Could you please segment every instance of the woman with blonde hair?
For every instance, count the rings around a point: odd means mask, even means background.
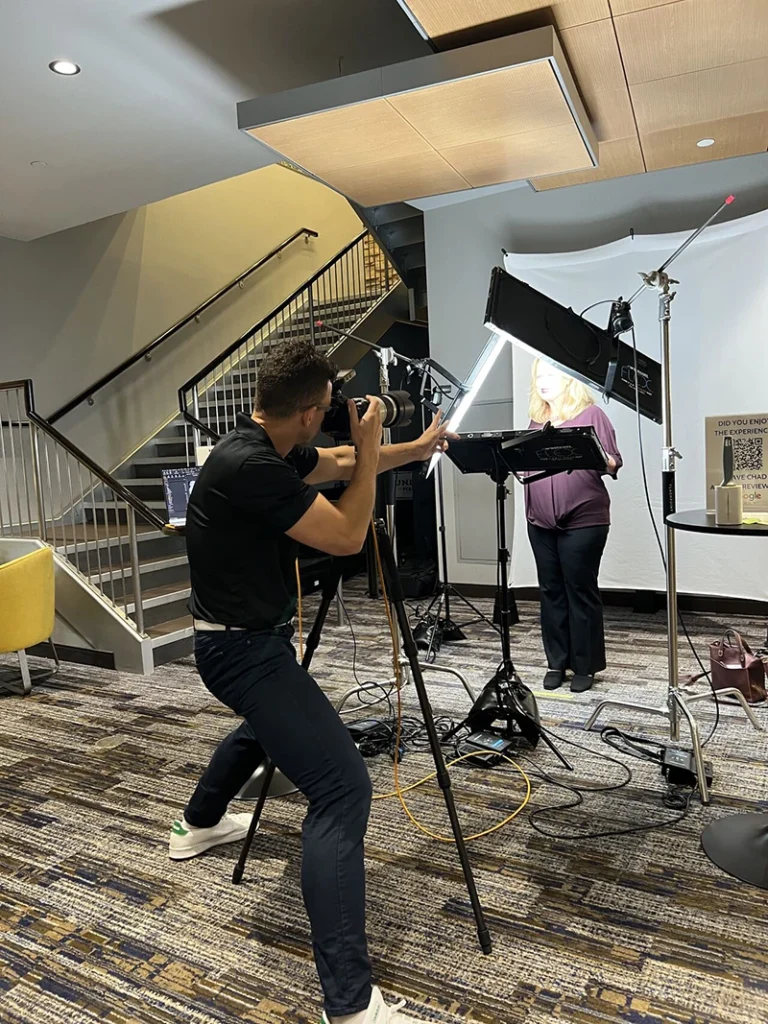
[[[596,405],[586,386],[538,358],[533,362],[529,412],[531,429],[550,423],[554,426],[593,426],[608,459],[604,473],[588,470],[560,473],[525,486],[525,504],[529,536],[537,567],[540,593],[542,638],[549,667],[542,684],[550,691],[561,687],[569,670],[574,673],[569,688],[574,692],[584,692],[592,687],[595,674],[606,668],[602,604],[598,583],[599,568],[610,525],[610,499],[602,476],[607,474],[615,478],[622,464],[613,427],[604,411]]]

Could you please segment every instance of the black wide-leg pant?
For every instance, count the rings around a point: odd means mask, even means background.
[[[540,590],[542,638],[549,668],[564,671],[569,669],[578,675],[593,675],[606,667],[602,600],[598,585],[599,569],[609,530],[607,525],[561,530],[546,529],[528,523],[528,532],[536,563]]]

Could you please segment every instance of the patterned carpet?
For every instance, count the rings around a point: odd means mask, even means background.
[[[233,718],[204,692],[190,661],[181,661],[146,679],[69,665],[27,699],[5,695],[0,702],[0,1016],[1,1024],[140,1024],[318,1021],[321,1007],[299,887],[301,798],[269,801],[242,888],[229,882],[236,848],[226,847],[180,866],[166,859],[167,827],[183,806],[216,741],[233,725]],[[480,952],[455,849],[416,832],[395,799],[375,802],[367,843],[369,928],[376,975],[386,992],[408,997],[413,1012],[426,1021],[519,1024],[623,1022],[627,1024],[758,1024],[768,1021],[768,893],[738,882],[711,865],[698,845],[701,828],[717,816],[768,805],[768,734],[753,732],[730,708],[706,752],[715,767],[714,804],[708,809],[695,802],[686,821],[672,828],[622,837],[560,841],[536,834],[524,813],[502,831],[470,844],[470,854],[495,944],[491,957]],[[539,700],[543,718],[554,730],[597,751],[607,748],[580,728],[590,708],[605,693],[658,704],[663,691],[665,644],[662,618],[608,610],[609,669],[593,692],[577,697],[565,692]],[[661,779],[654,766],[634,761],[634,781],[619,794],[590,797],[583,809],[549,820],[555,830],[595,830],[670,816],[660,802]],[[455,767],[454,792],[465,832],[481,831],[512,812],[524,790],[513,770]],[[382,606],[353,595],[348,603],[357,635],[360,678],[388,677]],[[316,676],[332,696],[351,684],[352,645],[348,629],[329,625],[315,661]],[[499,660],[493,632],[476,626],[467,645],[442,651],[437,663],[461,668],[478,688]],[[543,667],[533,605],[522,605],[522,623],[514,629],[514,653],[522,676],[537,687]],[[436,713],[460,716],[469,703],[456,679],[431,673],[426,677]],[[448,830],[443,798],[434,783],[409,795],[414,814],[438,832]],[[621,773],[592,753],[572,752],[581,780],[612,780]],[[661,735],[661,720],[623,714],[608,720],[648,735]],[[413,753],[402,764],[403,781],[415,781],[432,769],[429,754]],[[721,634],[723,623],[690,616],[691,630],[701,644]],[[369,761],[377,792],[391,789],[391,762]],[[557,803],[562,794],[534,779],[531,807]],[[554,771],[553,755],[540,748],[532,763]],[[742,621],[745,634],[759,643],[764,625]],[[417,713],[413,686],[405,692],[406,713]],[[712,723],[712,707],[697,706],[704,729]]]

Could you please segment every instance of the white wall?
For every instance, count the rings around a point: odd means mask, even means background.
[[[535,194],[526,188],[425,212],[431,348],[434,356],[459,375],[466,373],[489,335],[482,325],[491,267],[502,264],[501,248],[518,253],[565,252],[601,245],[627,236],[632,228],[639,234],[693,228],[709,216],[729,190],[738,196],[728,213],[732,217],[768,208],[768,155],[755,156]],[[456,583],[495,583],[494,487],[486,478],[463,477],[446,465],[446,515],[450,578]],[[657,558],[648,546],[649,524],[628,485],[637,479],[636,428],[612,408],[627,466],[614,491],[614,527],[604,563],[603,586],[625,589],[662,587]],[[729,289],[720,289],[714,271],[725,270],[715,248],[705,293],[711,306],[723,310],[722,329],[730,340],[745,339],[738,351],[739,379],[757,380],[752,330],[760,330],[756,302],[762,280],[768,280],[768,265],[753,265],[745,275],[732,261],[728,266]],[[501,358],[480,396],[484,403],[462,429],[525,426],[529,361],[511,352]],[[717,558],[687,537],[680,539],[682,591],[765,597],[765,587],[756,583],[747,595],[737,571],[726,586],[717,579],[728,558],[743,562],[745,541],[739,541],[740,560],[726,546]],[[703,416],[719,412],[739,412],[740,408],[718,409],[713,398],[707,411],[699,411],[696,401],[675,417],[680,446],[686,447],[686,458],[681,465],[681,507],[704,506],[704,491],[697,491],[696,473],[703,479]],[[626,293],[635,289],[635,270],[645,269],[650,253],[645,251],[637,268],[631,263],[621,284],[606,274],[610,261],[575,282],[552,296],[581,308],[619,287]],[[698,395],[704,378],[716,382],[722,375],[722,333],[707,332],[713,359],[708,366],[699,361],[700,344],[693,344],[694,362],[677,370],[676,395],[685,385],[686,374],[695,372],[697,385],[688,392]],[[536,584],[518,494],[514,494],[518,527],[514,535],[514,582],[520,586]],[[644,347],[653,354],[658,331],[654,298],[648,297],[637,315]],[[673,305],[676,331],[682,329],[686,304],[694,304],[698,286],[686,272],[684,258],[675,266],[676,276],[684,277],[687,297],[680,295]],[[658,492],[658,428],[646,426],[649,475]],[[746,404],[763,413],[768,403],[751,396]],[[706,329],[706,317],[689,330]],[[741,318],[741,331],[726,327]],[[746,333],[743,316],[754,316]],[[730,395],[727,404],[733,406],[737,396]],[[752,550],[750,558],[760,559],[760,553]],[[693,408],[696,420],[686,419]],[[513,415],[513,392],[518,406]]]
[[[58,422],[58,427],[101,464],[112,469],[176,409],[176,389],[208,361],[281,302],[363,229],[360,221],[345,199],[317,182],[278,166],[272,166],[132,211],[27,243],[0,240],[0,380],[33,378],[38,411],[48,415],[181,318],[302,225],[319,231],[319,237],[306,246],[302,239],[207,312],[199,325],[192,323],[158,351],[149,364],[142,362],[96,396],[94,407],[84,405]]]

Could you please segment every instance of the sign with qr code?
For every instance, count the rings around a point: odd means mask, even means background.
[[[714,487],[720,484],[723,478],[723,439],[727,436],[732,437],[733,445],[734,482],[742,484],[744,510],[754,512],[768,512],[768,413],[729,416],[707,417],[705,421],[705,436],[707,491],[707,510],[714,511]]]

